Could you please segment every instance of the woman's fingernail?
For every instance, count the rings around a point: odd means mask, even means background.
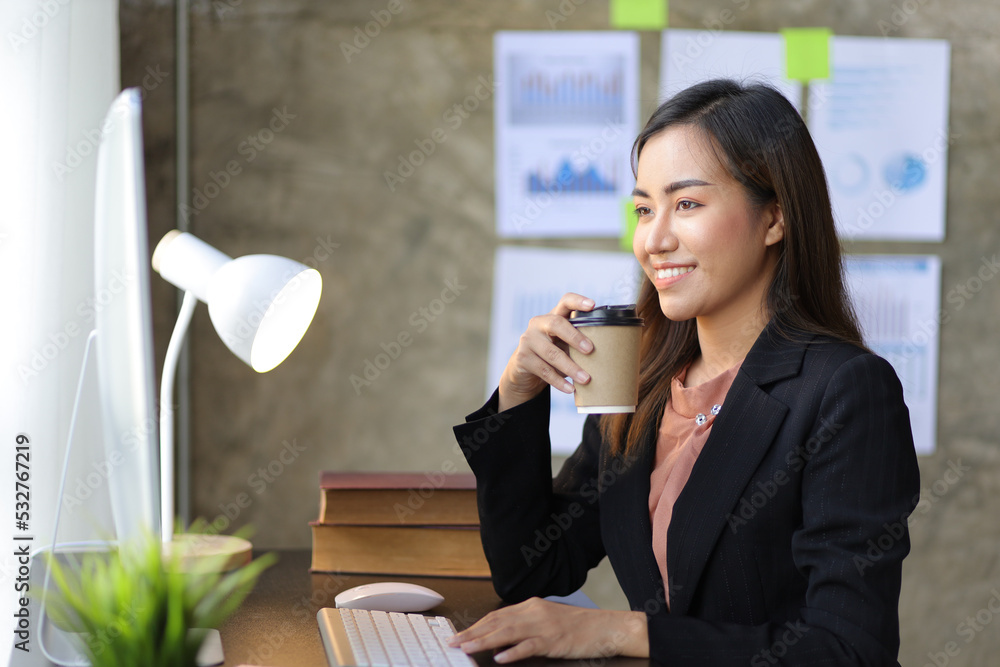
[[[506,662],[509,656],[506,651],[498,654],[494,656],[494,660],[498,663],[502,663]]]
[[[581,370],[577,373],[576,378],[577,376],[578,381],[585,383],[590,380],[590,376],[586,372]]]
[[[593,345],[589,340],[581,342],[581,348],[586,354],[593,350]]]
[[[595,304],[595,302],[588,298],[583,300],[582,305],[587,308],[592,308]]]

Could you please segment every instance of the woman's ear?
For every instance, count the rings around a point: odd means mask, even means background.
[[[766,211],[766,219],[768,226],[765,237],[765,245],[770,246],[780,242],[784,237],[785,228],[782,209],[776,201],[767,206]]]

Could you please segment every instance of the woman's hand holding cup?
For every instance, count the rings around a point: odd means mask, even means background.
[[[568,317],[572,311],[590,311],[596,306],[593,300],[574,293],[566,293],[548,314],[532,317],[503,373],[499,385],[499,409],[503,411],[530,400],[542,392],[547,384],[567,394],[572,394],[575,387],[564,378],[572,377],[575,383],[589,383],[590,377],[580,366],[570,359],[568,351],[571,346],[583,354],[589,354],[593,349],[593,343],[568,321]]]

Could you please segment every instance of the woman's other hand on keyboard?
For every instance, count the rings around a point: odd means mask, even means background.
[[[644,613],[579,608],[532,597],[525,602],[493,611],[475,624],[451,638],[449,644],[460,648],[467,653],[509,647],[493,657],[497,663],[506,663],[532,656],[575,659],[613,656],[648,657],[647,619]]]

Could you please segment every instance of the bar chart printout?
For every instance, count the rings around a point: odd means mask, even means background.
[[[634,184],[628,156],[637,131],[638,65],[638,39],[633,33],[591,33],[501,32],[496,35],[494,46],[499,94],[495,110],[497,230],[504,237],[618,236],[621,232],[621,200],[629,195]]]
[[[929,454],[934,451],[936,436],[937,388],[939,340],[941,276],[941,258],[932,255],[910,256],[854,255],[845,259],[848,286],[861,326],[865,342],[874,352],[889,361],[899,377],[909,412],[915,447],[918,454]]]
[[[511,75],[515,88],[510,97],[510,120],[513,125],[546,124],[550,125],[622,123],[624,119],[624,56],[593,58],[588,62],[575,58],[552,58],[540,61],[537,55],[518,54],[510,56]]]
[[[630,304],[635,302],[641,277],[641,271],[632,253],[601,252],[519,247],[499,247],[495,261],[486,397],[490,396],[498,385],[502,373],[531,317],[549,312],[566,292],[575,292],[593,298],[598,305]],[[577,413],[573,397],[551,389],[550,435],[553,453],[570,454],[580,442],[585,415]]]

